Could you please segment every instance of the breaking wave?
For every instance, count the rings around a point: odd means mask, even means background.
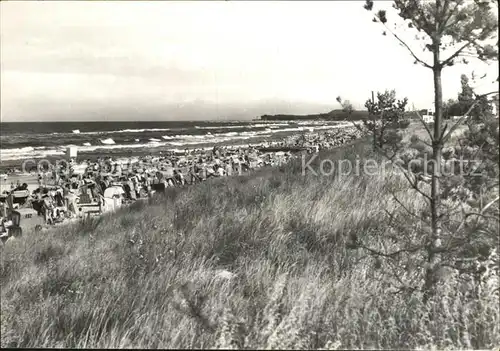
[[[352,125],[348,123],[330,123],[311,121],[303,122],[295,123],[256,123],[248,125],[213,126],[203,127],[196,126],[196,130],[226,129],[227,131],[218,133],[194,134],[160,135],[156,134],[139,139],[133,136],[129,139],[102,137],[82,137],[82,134],[131,133],[137,133],[151,131],[157,132],[162,131],[172,131],[176,129],[164,128],[134,129],[124,129],[111,132],[82,132],[77,136],[71,133],[72,137],[65,138],[51,138],[64,145],[31,146],[12,148],[4,148],[4,142],[0,157],[2,161],[42,158],[50,156],[64,155],[67,147],[76,145],[68,143],[76,143],[80,153],[93,153],[100,149],[105,154],[105,150],[124,149],[136,149],[158,147],[166,147],[170,149],[181,147],[196,147],[196,145],[225,143],[229,141],[250,141],[257,138],[266,138],[283,133],[305,132],[340,128]],[[266,128],[261,130],[230,131],[237,128]],[[186,128],[179,128],[176,130],[186,130]],[[32,137],[34,143],[38,141]]]
[[[119,133],[135,133],[154,132],[169,131],[172,129],[168,128],[145,128],[143,129],[126,129],[118,130],[100,131],[82,132],[79,130],[74,130],[71,132],[75,134],[92,135],[108,134]],[[68,134],[66,133],[54,132],[56,133],[50,133],[53,135]]]

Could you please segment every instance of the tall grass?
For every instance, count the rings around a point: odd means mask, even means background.
[[[302,176],[299,160],[276,169],[263,169],[251,175],[207,182],[196,187],[169,190],[166,195],[101,218],[8,242],[2,251],[1,280],[1,347],[136,348],[279,348],[329,349],[390,348],[491,348],[500,344],[498,297],[486,286],[480,293],[480,299],[472,299],[456,279],[449,279],[431,303],[423,304],[419,294],[392,293],[378,263],[362,252],[347,248],[351,236],[368,238],[375,244],[385,245],[389,219],[384,209],[397,208],[390,193],[397,190],[408,207],[418,210],[424,203],[409,190],[404,180],[396,174],[372,176]],[[362,141],[353,146],[320,154],[321,158],[344,159],[369,154],[366,143]]]

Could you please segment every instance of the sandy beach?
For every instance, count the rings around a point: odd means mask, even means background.
[[[20,184],[26,183],[28,184],[28,188],[31,192],[35,190],[39,187],[37,175],[35,174],[9,174],[7,179],[1,179],[0,189],[0,193],[11,190],[11,181],[15,186],[18,180]]]

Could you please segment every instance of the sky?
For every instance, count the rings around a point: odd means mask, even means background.
[[[428,69],[414,64],[407,51],[392,37],[382,35],[382,26],[371,21],[372,17],[359,1],[282,2],[262,1],[221,1],[93,2],[1,1],[1,121],[119,119],[164,118],[189,118],[178,113],[180,107],[190,106],[189,113],[201,115],[204,108],[216,106],[216,114],[241,109],[247,111],[249,119],[255,111],[263,113],[324,112],[340,107],[336,100],[337,95],[349,101],[360,110],[373,91],[396,89],[398,97],[407,97],[416,108],[429,108],[433,100],[432,72]],[[460,73],[485,68],[469,67],[450,67],[443,75],[444,99],[455,97],[460,86]],[[487,69],[498,75],[498,69],[495,65]]]

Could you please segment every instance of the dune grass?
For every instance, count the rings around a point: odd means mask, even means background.
[[[362,251],[349,249],[349,237],[361,236],[375,244],[393,245],[388,238],[389,218],[384,210],[397,209],[390,192],[396,191],[408,207],[418,211],[424,204],[396,172],[384,175],[318,176],[302,174],[300,160],[278,168],[260,170],[250,175],[210,181],[195,187],[170,190],[164,195],[96,219],[10,242],[2,249],[1,284],[1,347],[136,348],[310,348],[332,349],[431,348],[491,348],[500,344],[498,296],[485,289],[478,299],[471,298],[451,279],[430,303],[424,304],[418,294],[393,293],[380,263]],[[334,160],[370,157],[369,143],[361,141],[352,146],[321,153],[320,157]]]

